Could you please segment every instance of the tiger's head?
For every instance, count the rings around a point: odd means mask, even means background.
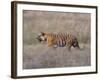
[[[38,41],[41,42],[46,41],[47,40],[46,33],[42,32],[40,32],[37,37]]]

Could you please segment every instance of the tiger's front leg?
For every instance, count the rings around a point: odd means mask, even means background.
[[[55,45],[51,42],[49,42],[47,46],[52,49],[55,50],[57,49],[57,45]]]
[[[53,46],[53,42],[52,39],[47,39],[47,46],[49,47]]]
[[[50,47],[54,45],[50,42],[51,43],[47,43],[47,46]]]

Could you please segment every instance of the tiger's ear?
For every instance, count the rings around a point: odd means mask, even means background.
[[[46,34],[43,32],[40,33],[44,36]]]

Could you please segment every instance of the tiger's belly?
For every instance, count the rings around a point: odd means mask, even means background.
[[[55,45],[58,47],[62,47],[66,46],[66,41],[65,41],[61,39],[58,40],[57,39]]]

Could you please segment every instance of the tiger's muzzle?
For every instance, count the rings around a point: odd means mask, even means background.
[[[43,41],[39,36],[35,38],[40,42]]]

